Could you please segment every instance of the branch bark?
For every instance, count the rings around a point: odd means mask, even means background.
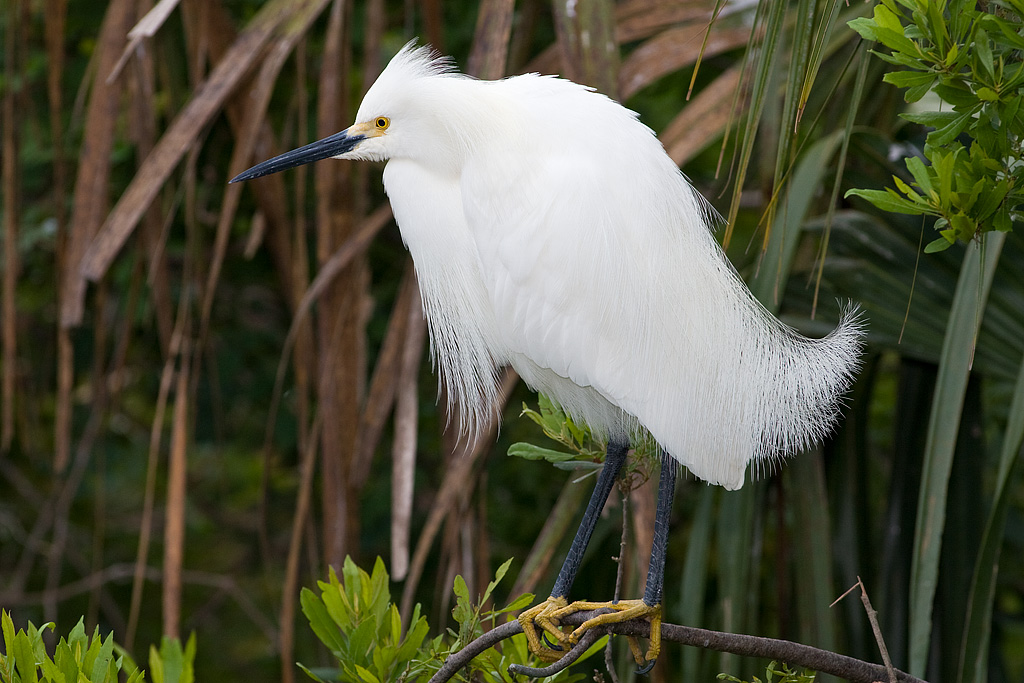
[[[837,676],[853,683],[872,683],[888,679],[887,667],[786,640],[720,632],[672,624],[662,623],[662,640],[720,652],[775,660]],[[538,677],[549,676],[569,666],[585,652],[596,639],[606,634],[649,637],[650,624],[640,619],[595,628],[586,634],[579,643],[556,662],[545,668],[537,669],[515,665],[510,668],[510,673]],[[445,683],[476,656],[501,641],[523,631],[518,621],[511,621],[480,636],[447,660],[440,670],[431,678],[429,683]],[[563,620],[564,625],[577,626],[600,613],[600,611],[574,613]],[[895,670],[896,680],[902,683],[926,683],[900,670]]]

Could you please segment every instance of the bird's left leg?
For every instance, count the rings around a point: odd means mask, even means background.
[[[569,551],[559,573],[549,598],[543,602],[521,613],[518,618],[527,637],[529,649],[542,659],[553,661],[559,659],[575,641],[570,641],[568,635],[559,629],[559,622],[553,615],[562,613],[568,603],[567,598],[593,531],[628,453],[629,445],[623,440],[611,439],[608,445],[605,462],[600,472],[593,492]],[[541,640],[545,633],[559,643],[552,647],[546,647]]]
[[[669,455],[663,452],[652,550],[644,595],[641,600],[629,600],[606,603],[577,601],[551,613],[550,617],[556,621],[571,613],[601,609],[611,609],[615,611],[602,614],[586,621],[569,634],[568,640],[574,644],[586,631],[598,626],[641,618],[648,620],[650,624],[650,645],[645,655],[634,638],[629,639],[631,651],[640,669],[638,673],[646,673],[652,668],[660,652],[662,611],[661,607],[669,526],[678,465]]]

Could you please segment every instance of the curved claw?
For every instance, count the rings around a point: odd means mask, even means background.
[[[637,669],[635,673],[638,675],[646,675],[653,669],[655,665],[657,660],[654,659],[649,661],[645,664]]]
[[[557,652],[563,652],[564,648],[560,644],[552,642],[549,638],[547,631],[541,631],[541,638],[545,644],[551,650]]]

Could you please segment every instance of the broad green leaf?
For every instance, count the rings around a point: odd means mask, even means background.
[[[875,23],[880,27],[902,34],[904,29],[899,17],[888,7],[883,2],[875,6],[873,15]]]
[[[531,593],[524,593],[513,600],[505,606],[496,612],[496,614],[500,614],[518,611],[525,608],[531,604],[535,598],[535,594]]]
[[[944,251],[950,247],[955,243],[955,240],[949,240],[944,237],[940,237],[931,242],[926,245],[923,250],[926,254],[930,254]]]
[[[994,187],[986,188],[981,192],[976,209],[976,214],[979,221],[985,221],[994,213],[1005,198],[1009,191],[1009,186],[1008,182],[1005,178],[998,181]]]
[[[13,649],[8,651],[13,657],[16,667],[17,672],[23,683],[29,683],[37,680],[37,664],[34,649],[28,636],[23,630],[19,630],[14,636]],[[97,679],[94,675],[93,680],[103,682],[103,677]]]
[[[904,194],[912,203],[923,207],[928,203],[925,198],[924,198],[903,180],[897,176],[894,176],[893,180],[896,185],[898,190]]]
[[[937,80],[935,74],[910,71],[895,71],[887,73],[882,77],[884,81],[901,88],[924,85],[930,86]]]
[[[326,683],[326,681],[318,675],[312,670],[300,663],[296,663],[298,667],[310,677],[310,678],[319,683]]]
[[[1015,467],[1019,461],[1024,440],[1024,359],[1021,360],[1003,439],[993,495],[994,502],[987,519],[969,593],[958,679],[959,683],[987,683],[988,679],[989,642],[992,625],[992,615],[999,561],[1012,491],[1012,487],[1008,485]]]
[[[936,146],[940,146],[947,145],[963,132],[965,128],[972,118],[972,112],[968,111],[962,113],[956,118],[952,120],[943,127],[931,133],[928,138],[929,144]]]
[[[990,102],[999,100],[999,96],[997,92],[988,86],[979,88],[976,92],[977,97],[981,100]]]
[[[528,460],[545,460],[555,463],[574,459],[576,455],[544,448],[528,443],[516,443],[509,447],[508,455],[518,457]]]
[[[179,639],[164,636],[161,641],[160,649],[151,648],[150,655],[150,666],[152,670],[154,660],[159,662],[163,678],[161,683],[187,683],[184,679],[186,675],[186,670],[184,654]]]
[[[924,190],[926,195],[930,195],[935,192],[935,188],[932,184],[932,177],[928,171],[928,167],[925,166],[925,162],[921,161],[921,157],[906,157],[906,168],[913,177],[914,181]]]
[[[150,645],[149,668],[150,675],[154,683],[165,683],[163,664],[158,651],[155,646]]]
[[[870,41],[877,41],[877,35],[875,30],[877,26],[875,20],[865,17],[858,17],[848,22],[848,26],[858,33],[863,39]]]
[[[851,189],[846,192],[845,197],[858,196],[868,201],[881,210],[910,215],[920,215],[926,208],[896,195],[893,191],[879,190]]]
[[[481,603],[486,603],[490,597],[494,589],[501,580],[504,577],[512,562],[512,558],[508,558],[497,570],[493,581],[489,582],[483,595],[480,600]]]
[[[357,664],[355,667],[361,681],[368,683],[381,683],[379,678],[363,666]]]
[[[928,112],[904,112],[899,114],[900,117],[909,121],[934,128],[940,128],[944,127],[961,116],[960,113],[953,111],[930,111]]]
[[[330,616],[322,600],[312,591],[307,588],[303,588],[300,594],[300,602],[301,608],[317,638],[333,651],[340,651],[344,645],[341,631],[336,623]]]
[[[944,101],[957,108],[968,108],[976,105],[978,101],[976,97],[967,86],[960,81],[946,80],[935,85],[934,89],[937,95]]]
[[[923,679],[932,635],[932,612],[937,584],[949,478],[960,418],[978,330],[1004,238],[1002,233],[990,233],[984,239],[984,249],[974,244],[968,246],[957,284],[944,338],[928,430],[915,530],[914,552],[911,571],[909,629],[909,673]]]
[[[991,81],[995,80],[994,62],[991,47],[990,40],[987,33],[984,29],[979,28],[975,33],[973,46],[977,57],[975,63],[979,65]]]

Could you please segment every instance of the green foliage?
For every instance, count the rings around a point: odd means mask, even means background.
[[[588,473],[597,471],[603,462],[607,445],[606,440],[595,437],[586,425],[578,425],[556,404],[540,393],[538,410],[534,410],[524,403],[521,414],[540,426],[545,436],[558,444],[563,450],[556,450],[522,442],[510,445],[508,455],[529,460],[545,460],[559,469],[582,471]],[[632,487],[646,481],[654,469],[652,465],[658,462],[659,451],[653,439],[647,438],[639,441],[636,446],[635,456],[629,459],[625,465],[623,475]]]
[[[428,640],[429,626],[418,605],[414,608],[409,629],[403,629],[397,606],[391,602],[386,567],[378,557],[370,575],[349,558],[345,558],[340,581],[332,567],[328,582],[319,582],[320,596],[308,589],[302,590],[301,605],[315,634],[330,650],[337,660],[338,668],[315,670],[298,664],[310,677],[319,682],[370,683],[426,681],[441,667],[446,659],[483,634],[485,623],[493,628],[499,619],[528,606],[535,596],[522,594],[500,609],[486,609],[496,587],[508,571],[511,559],[502,564],[482,595],[474,602],[464,578],[457,576],[454,583],[456,604],[452,614],[459,628]],[[508,666],[514,663],[537,667],[540,663],[528,651],[525,635],[519,634],[477,656],[464,671],[472,680],[509,682]],[[566,671],[543,680],[553,683],[570,683],[581,678]],[[583,656],[588,657],[601,648],[596,646]]]
[[[889,48],[890,53],[874,52],[880,59],[904,69],[887,73],[883,80],[906,90],[905,101],[913,104],[932,92],[950,109],[900,114],[905,119],[931,128],[923,150],[927,165],[918,157],[910,157],[905,162],[912,182],[893,176],[896,189],[851,189],[846,195],[860,196],[884,211],[936,217],[935,227],[941,236],[924,247],[926,252],[938,251],[993,230],[1007,232],[1020,219],[1024,196],[1024,65],[1021,55],[1024,47],[1024,1],[1008,0],[1009,7],[995,3],[978,3],[958,0],[944,4],[926,0],[884,0],[874,8],[873,17],[853,19],[849,24],[865,39],[876,41]],[[960,140],[961,135],[971,139],[966,147]]]
[[[368,574],[347,557],[342,569],[343,582],[331,567],[328,583],[319,582],[320,596],[305,588],[301,595],[301,606],[315,634],[328,647],[338,660],[339,670],[328,675],[302,667],[314,680],[322,681],[326,678],[343,681],[368,682],[413,680],[414,666],[428,631],[426,619],[419,614],[419,605],[414,609],[410,628],[404,634],[397,606],[391,603],[387,573],[382,560],[377,558],[372,574]],[[436,649],[440,643],[435,640],[430,649]]]
[[[151,675],[154,683],[193,683],[195,679],[194,672],[194,663],[196,652],[196,638],[193,632],[183,650],[180,640],[164,636],[158,651],[155,646],[151,646],[149,661]]]
[[[604,441],[596,439],[587,426],[577,424],[546,396],[539,394],[539,412],[534,410],[524,403],[521,415],[526,417],[539,426],[546,437],[558,443],[564,450],[552,450],[526,443],[515,443],[509,449],[508,454],[530,460],[545,460],[563,470],[588,469],[595,470],[599,468],[605,453],[606,445]]]
[[[771,661],[766,668],[765,677],[765,683],[813,683],[816,678],[816,673],[809,671],[799,671],[792,669],[785,663],[780,664],[775,661]],[[728,681],[732,683],[748,683],[734,676],[720,672],[717,679]],[[755,676],[749,683],[761,683],[761,679]]]
[[[66,639],[62,638],[56,646],[53,657],[48,656],[41,633],[48,628],[52,630],[56,627],[51,622],[38,629],[29,621],[28,630],[15,631],[13,620],[5,609],[0,614],[3,635],[4,653],[0,653],[0,683],[26,683],[40,681],[44,683],[118,683],[123,679],[127,683],[140,683],[145,675],[126,654],[115,655],[115,645],[112,634],[102,639],[97,628],[91,637],[86,635],[83,620],[79,620]],[[119,678],[122,672],[126,678]],[[163,680],[153,677],[159,683]]]

